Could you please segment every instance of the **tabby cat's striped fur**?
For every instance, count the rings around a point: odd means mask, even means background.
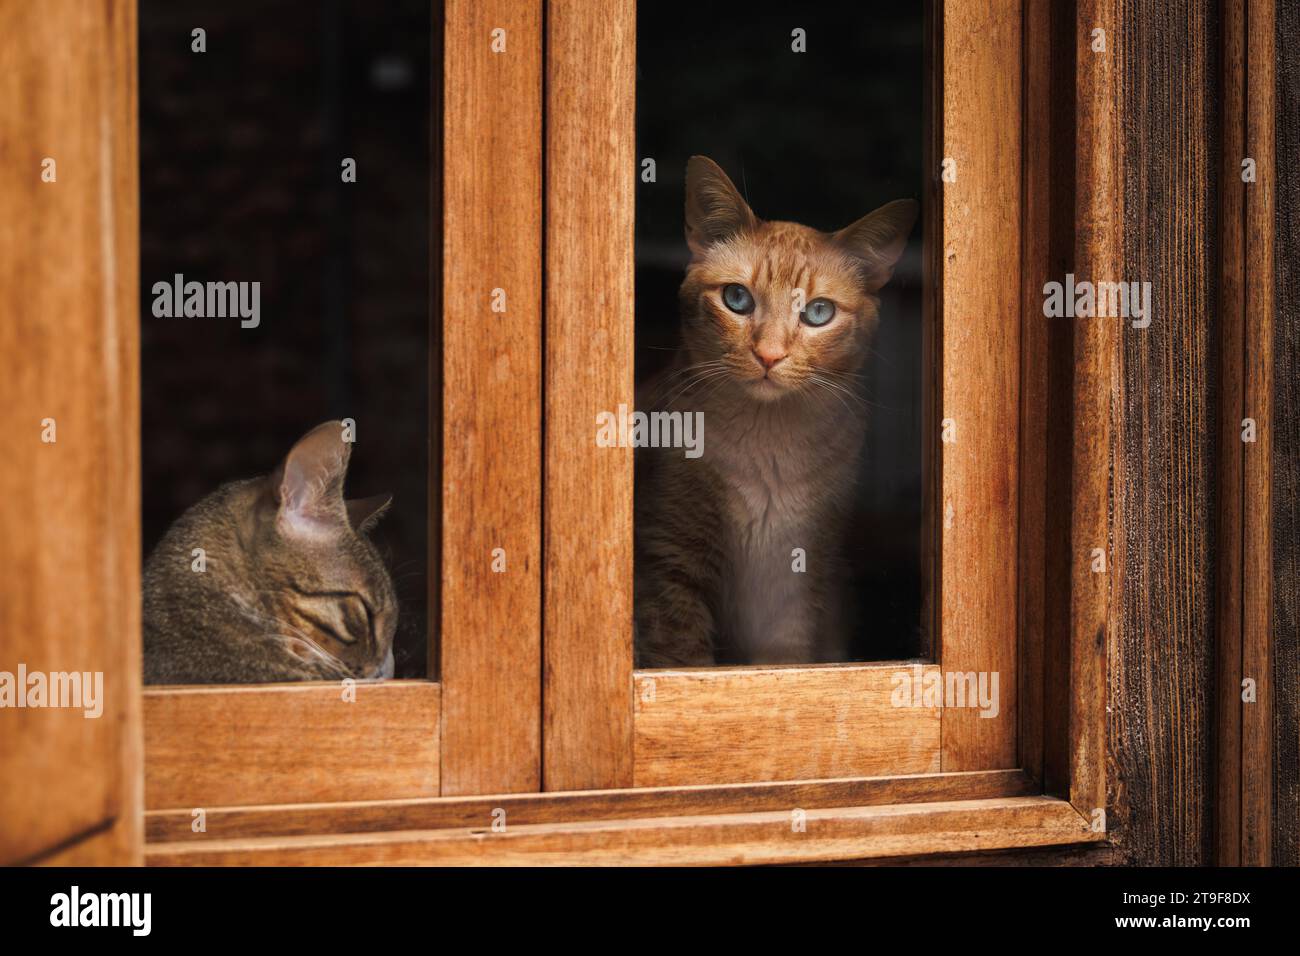
[[[351,448],[340,422],[327,422],[303,436],[271,476],[226,484],[187,510],[169,529],[147,560],[144,575],[143,628],[145,683],[193,684],[266,682],[393,676],[392,641],[398,614],[391,578],[366,533],[390,503],[387,495],[356,501],[344,501],[343,486]]]

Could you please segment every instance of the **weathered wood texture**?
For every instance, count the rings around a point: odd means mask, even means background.
[[[1214,667],[1215,538],[1218,395],[1218,159],[1220,142],[1218,5],[1216,0],[1120,0],[1124,222],[1123,279],[1153,283],[1153,321],[1147,329],[1122,328],[1121,430],[1118,439],[1124,519],[1119,641],[1109,672],[1110,832],[1123,861],[1152,864],[1205,864],[1210,860]],[[1090,55],[1081,38],[1080,56]]]
[[[1272,711],[1276,696],[1272,678],[1272,619],[1273,587],[1271,454],[1274,419],[1272,408],[1274,280],[1273,265],[1274,200],[1276,185],[1274,154],[1274,0],[1248,0],[1246,22],[1246,125],[1245,154],[1256,161],[1256,180],[1246,191],[1244,226],[1246,235],[1245,314],[1242,363],[1243,418],[1254,418],[1260,427],[1254,443],[1246,445],[1243,455],[1241,524],[1242,530],[1242,673],[1256,681],[1257,700],[1242,707],[1241,859],[1245,865],[1268,865],[1272,854]]]
[[[1112,439],[1123,413],[1112,405],[1118,389],[1117,347],[1120,319],[1112,317],[1074,319],[1069,546],[1069,712],[1066,759],[1069,770],[1069,798],[1076,809],[1091,819],[1106,803],[1105,711],[1107,696],[1107,663],[1118,637],[1115,607],[1125,569],[1122,542],[1113,541],[1112,525],[1123,527],[1123,464],[1114,459]],[[1125,46],[1116,27],[1116,0],[1080,0],[1077,11],[1077,37],[1093,40],[1076,53],[1075,270],[1086,281],[1115,281],[1121,276],[1123,197],[1121,190],[1123,165],[1118,117],[1119,69]],[[1096,29],[1105,30],[1106,48],[1100,51],[1094,46]]]
[[[1240,159],[1224,140],[1224,90],[1220,82],[1228,13],[1217,0],[1118,0],[1120,148],[1124,219],[1121,277],[1153,283],[1155,321],[1146,331],[1123,327],[1114,505],[1120,512],[1112,545],[1120,570],[1115,640],[1108,664],[1108,849],[1009,851],[986,858],[991,863],[1207,864],[1215,860],[1212,829],[1216,798],[1216,711],[1239,696],[1238,687],[1216,688],[1216,635],[1223,613],[1241,618],[1242,604],[1219,606],[1216,585],[1225,546],[1243,568],[1245,553],[1240,526],[1227,535],[1218,520],[1224,494],[1243,497],[1245,474],[1229,489],[1217,468],[1230,433],[1220,422],[1220,402],[1229,386],[1243,399],[1246,382],[1221,379],[1223,293],[1243,312],[1247,305],[1243,274],[1225,290],[1220,273],[1222,242],[1245,244],[1243,207],[1224,213],[1220,176],[1239,173]],[[1300,403],[1300,188],[1289,167],[1300,148],[1300,83],[1300,6],[1280,3],[1274,28],[1276,156],[1272,397],[1272,592],[1271,863],[1300,864]],[[1075,56],[1092,55],[1085,35],[1075,34]],[[1222,231],[1224,215],[1243,215],[1242,228]],[[1063,778],[1048,749],[1045,776]],[[1242,777],[1237,771],[1233,785],[1239,814]],[[1241,768],[1240,724],[1237,749],[1226,757]],[[1065,143],[1053,120],[1052,147]],[[1049,722],[1043,729],[1046,739],[1061,735]],[[1245,153],[1245,116],[1237,139]],[[1058,579],[1048,567],[1048,593]],[[1046,667],[1054,672],[1050,639]],[[1239,444],[1239,421],[1229,437]],[[1049,348],[1059,353],[1055,330]],[[1246,24],[1238,41],[1244,52]]]
[[[52,859],[82,863],[128,863],[140,860],[140,594],[138,358],[138,193],[136,131],[136,25],[134,0],[93,3],[56,0],[45,4],[0,4],[0,359],[0,431],[5,437],[5,459],[0,471],[0,668],[13,673],[24,663],[29,672],[101,672],[103,715],[87,720],[81,707],[0,709],[0,863]],[[54,419],[56,442],[42,442],[43,419]],[[54,161],[52,181],[42,179],[46,158]]]
[[[1082,320],[1049,329],[1048,488],[1077,486],[1082,476],[1061,471],[1062,442],[1083,398],[1057,386],[1078,374],[1062,356],[1077,354],[1079,335],[1097,336],[1096,323],[1113,322],[1107,332],[1119,339],[1110,448],[1111,594],[1107,602],[1107,826],[1111,852],[1087,851],[1088,861],[1122,864],[1201,864],[1211,862],[1214,739],[1217,459],[1219,448],[1218,191],[1221,133],[1219,4],[1214,0],[1118,0],[1052,7],[1051,260],[1055,272],[1101,268],[1106,272],[1078,278],[1152,282],[1154,319],[1146,330],[1115,319]],[[1048,501],[1046,694],[1074,684],[1069,644],[1058,630],[1060,597],[1081,556],[1062,544],[1070,496]],[[1089,232],[1105,228],[1106,203],[1078,196],[1090,183],[1061,186],[1062,179],[1089,171],[1097,156],[1076,167],[1074,156],[1100,146],[1118,165],[1120,194],[1111,201],[1122,217],[1117,250],[1089,244]],[[1056,725],[1049,708],[1044,720],[1044,776],[1051,792],[1062,792],[1068,780],[1065,742],[1077,741],[1077,729]],[[1074,99],[1100,95],[1114,99],[1112,113],[1075,124]],[[1006,854],[1023,862],[1078,862],[1078,853]],[[1089,73],[1081,57],[1112,57],[1110,78]],[[1107,53],[1092,51],[1092,29],[1106,29]],[[1080,83],[1075,90],[1061,85],[1062,71]],[[1069,248],[1064,262],[1057,255],[1063,239]],[[1058,207],[1068,201],[1078,222]],[[1102,251],[1093,263],[1077,256]],[[1105,381],[1104,370],[1093,369],[1098,385]],[[1098,123],[1111,144],[1094,135]]]
[[[425,681],[396,681],[373,684],[358,682],[348,695],[339,683],[266,686],[148,688],[144,695],[145,805],[150,809],[306,803],[327,801],[435,797],[439,794],[439,737],[440,685]]]
[[[1275,28],[1276,71],[1275,112],[1276,121],[1275,282],[1272,466],[1274,592],[1273,597],[1273,865],[1300,866],[1300,178],[1294,165],[1300,154],[1300,41],[1300,3],[1279,3]]]
[[[542,6],[540,2],[446,0],[444,23],[443,261],[442,294],[443,380],[441,670],[444,707],[441,784],[446,795],[534,790],[541,783],[541,478]],[[504,313],[492,308],[503,295]]]
[[[1223,8],[1213,0],[1118,0],[1123,198],[1123,279],[1153,282],[1154,320],[1150,329],[1122,329],[1121,407],[1115,499],[1124,516],[1112,545],[1121,561],[1117,638],[1108,662],[1109,848],[1051,849],[962,858],[991,865],[1204,864],[1214,861],[1212,834],[1216,749],[1216,585],[1223,532],[1217,518],[1223,492],[1217,465],[1228,432],[1218,430],[1221,377],[1221,170],[1241,168],[1223,140]],[[1271,861],[1276,866],[1300,862],[1300,590],[1300,306],[1300,184],[1286,166],[1300,149],[1300,48],[1290,40],[1300,33],[1300,6],[1279,3],[1275,25],[1275,154],[1279,159],[1273,214],[1275,225],[1273,424],[1271,459],[1273,511],[1273,634],[1271,742]],[[1078,55],[1089,56],[1087,36],[1078,35]],[[1245,308],[1245,287],[1231,294]],[[1229,242],[1245,239],[1229,228]]]
[[[1242,417],[1247,414],[1244,390],[1245,277],[1248,257],[1244,227],[1247,184],[1242,180],[1240,163],[1246,149],[1246,77],[1245,4],[1223,4],[1220,23],[1222,82],[1221,110],[1223,137],[1219,159],[1220,268],[1219,272],[1220,384],[1219,506],[1217,519],[1216,698],[1217,746],[1213,769],[1216,779],[1214,811],[1215,861],[1222,865],[1238,865],[1241,859],[1242,735],[1243,703],[1241,699],[1243,550],[1242,546],[1243,462],[1245,446],[1241,439]]]

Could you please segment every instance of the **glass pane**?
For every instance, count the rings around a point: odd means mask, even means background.
[[[149,683],[227,683],[427,675],[428,665],[429,302],[431,17],[436,4],[415,0],[375,4],[358,0],[262,0],[141,0],[139,12],[142,346],[142,415],[145,672]]]
[[[922,401],[924,377],[919,199],[924,179],[925,32],[922,3],[867,8],[837,3],[766,6],[749,2],[703,4],[674,1],[638,6],[636,316],[638,411],[682,414],[646,423],[646,440],[638,441],[636,487],[636,645],[638,666],[830,662],[908,657],[922,653]],[[675,447],[643,447],[662,439]]]

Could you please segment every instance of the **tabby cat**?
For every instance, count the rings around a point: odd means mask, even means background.
[[[392,677],[392,643],[398,614],[392,581],[367,533],[390,505],[390,495],[345,502],[343,488],[351,447],[340,421],[322,423],[299,440],[271,476],[228,483],[190,508],[171,526],[148,559],[144,573],[144,663],[146,683],[205,684]]]
[[[843,660],[847,652],[843,605],[842,537],[857,476],[865,430],[862,371],[878,316],[878,292],[891,277],[918,212],[914,200],[893,201],[833,234],[795,223],[759,220],[720,167],[697,155],[687,165],[685,231],[691,258],[679,293],[683,344],[673,365],[639,391],[637,407],[644,411],[704,412],[703,457],[687,458],[679,448],[637,449],[635,587],[637,666],[700,666],[718,663],[804,663]]]

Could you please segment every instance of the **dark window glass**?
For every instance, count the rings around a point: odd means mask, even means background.
[[[180,514],[224,483],[269,473],[310,428],[329,419],[352,419],[357,427],[347,477],[348,498],[392,493],[393,505],[371,534],[394,582],[401,613],[393,646],[396,677],[425,676],[427,635],[430,308],[429,303],[431,18],[435,5],[423,0],[257,0],[140,0],[139,69],[141,200],[143,543],[147,556]],[[260,283],[257,326],[237,318],[155,316],[153,286],[178,274],[186,281]],[[355,182],[343,182],[346,159],[356,163]],[[196,52],[195,29],[202,29],[205,52]]]
[[[716,404],[732,383],[727,374],[682,373],[666,388],[655,388],[672,368],[720,360],[717,351],[686,348],[681,312],[698,308],[698,297],[680,305],[679,294],[690,256],[683,234],[686,165],[694,154],[713,159],[759,219],[791,221],[824,231],[838,230],[891,201],[922,197],[925,89],[923,5],[701,3],[671,0],[638,6],[636,254],[636,321],[638,409],[651,410],[650,392],[678,394],[688,408],[706,406],[702,463],[706,468],[729,440],[744,446],[743,412],[730,421]],[[847,488],[848,503],[834,524],[838,542],[775,531],[760,545],[761,530],[742,526],[761,517],[692,519],[665,531],[665,510],[687,507],[701,495],[751,497],[765,492],[738,488],[736,468],[689,487],[650,475],[664,450],[637,451],[637,611],[639,651],[647,629],[690,630],[695,609],[673,608],[702,588],[706,593],[704,616],[713,630],[717,663],[905,658],[922,652],[922,389],[926,373],[922,350],[921,224],[918,216],[888,284],[879,291],[879,325],[857,368],[812,391],[827,416],[842,416],[843,426],[866,428]],[[772,582],[772,569],[740,573],[745,548],[770,548],[767,558],[795,575],[793,547],[807,549],[806,576],[827,579],[836,560],[847,569],[833,589],[842,607],[815,626],[842,632],[810,651],[754,650],[755,631],[800,630],[798,596],[776,594],[787,582]],[[786,444],[773,490],[802,494],[813,488],[790,479],[783,466],[798,464],[801,433],[758,430],[766,441]],[[794,365],[797,349],[779,338],[754,344],[754,369],[771,360]],[[740,324],[750,306],[741,292],[719,290],[714,300]],[[695,551],[698,559],[684,567],[662,557],[672,547]],[[693,663],[690,657],[648,659],[639,652],[641,666]],[[804,331],[827,316],[824,305],[807,310]],[[645,159],[654,159],[654,181],[646,181]],[[823,488],[839,494],[844,481]]]

